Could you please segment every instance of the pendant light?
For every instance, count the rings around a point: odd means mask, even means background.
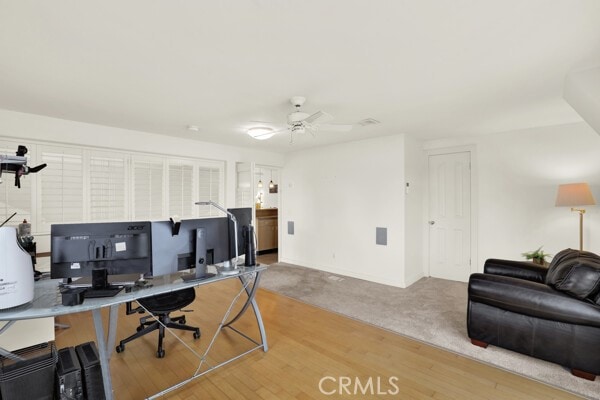
[[[269,188],[272,189],[273,189],[275,185],[274,184],[273,180],[272,179],[272,170],[270,170],[271,174],[271,179],[269,184]]]
[[[262,177],[262,170],[259,170],[259,175],[260,177],[258,183],[258,188],[263,188]]]

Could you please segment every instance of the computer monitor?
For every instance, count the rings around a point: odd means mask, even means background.
[[[182,220],[177,235],[173,229],[174,224],[170,221],[151,221],[152,231],[152,249],[153,267],[152,272],[153,276],[165,275],[196,267],[198,262],[202,257],[205,265],[222,263],[230,259],[228,224],[228,218],[220,217],[216,218],[207,218]],[[198,238],[198,231],[203,231],[203,236],[201,254],[197,254]]]
[[[51,278],[67,278],[91,276],[94,269],[105,269],[109,275],[143,274],[149,275],[152,271],[152,251],[151,224],[147,221],[142,222],[115,222],[97,223],[55,224],[51,225]]]

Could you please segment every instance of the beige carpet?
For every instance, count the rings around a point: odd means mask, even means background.
[[[272,264],[262,276],[261,287],[395,332],[528,377],[569,391],[589,399],[600,399],[600,378],[592,382],[572,376],[569,371],[560,366],[493,346],[482,349],[471,344],[467,336],[466,327],[467,283],[448,281],[434,278],[423,278],[406,289],[402,289],[283,263]]]

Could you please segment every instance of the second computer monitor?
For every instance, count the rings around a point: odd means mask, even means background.
[[[207,218],[183,220],[176,235],[171,221],[152,221],[152,276],[165,275],[192,268],[196,266],[196,257],[202,257],[196,254],[196,237],[198,229],[203,228],[205,233],[206,253],[205,261],[208,265],[221,263],[230,259],[228,218],[224,217]]]

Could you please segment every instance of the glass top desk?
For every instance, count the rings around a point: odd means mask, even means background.
[[[227,275],[218,275],[202,280],[183,281],[181,277],[182,273],[160,276],[152,278],[152,287],[145,288],[128,292],[124,290],[113,297],[85,299],[82,304],[73,306],[62,306],[62,298],[58,288],[59,280],[40,280],[35,283],[34,299],[31,303],[5,310],[0,310],[0,321],[9,321],[0,331],[2,333],[18,320],[51,317],[88,311],[92,311],[105,392],[107,400],[113,399],[112,384],[109,366],[110,358],[115,345],[118,311],[118,305],[139,299],[186,288],[200,286],[234,278],[238,278],[241,283],[240,293],[233,299],[228,311],[240,295],[245,293],[246,299],[240,311],[234,316],[229,319],[229,312],[226,313],[215,336],[224,328],[229,328],[255,344],[254,348],[215,366],[201,373],[196,373],[189,378],[149,398],[156,398],[176,389],[193,380],[252,351],[262,348],[265,353],[268,349],[266,334],[260,311],[255,300],[255,296],[262,272],[267,269],[265,265],[254,267],[241,267],[238,273]],[[260,342],[255,341],[236,329],[231,325],[236,321],[246,312],[249,307],[253,308],[260,335]],[[101,308],[109,308],[109,314],[106,336],[101,313]],[[2,355],[11,356],[8,352],[2,350]],[[210,345],[206,352],[210,350]]]

